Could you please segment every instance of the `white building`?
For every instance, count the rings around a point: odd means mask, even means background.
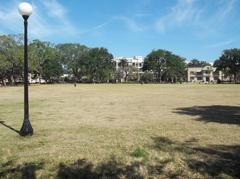
[[[30,73],[29,72],[28,79],[30,84],[42,83],[46,83],[46,80],[43,79],[39,77],[33,78],[33,75]]]
[[[137,77],[136,77],[139,82],[140,78],[140,74],[144,73],[143,72],[142,69],[144,61],[144,57],[142,56],[135,56],[131,58],[127,57],[117,57],[112,60],[115,62],[116,66],[116,71],[120,70],[119,69],[119,62],[120,64],[122,60],[127,60],[125,61],[129,64],[127,65],[130,66],[135,67],[136,70],[138,70],[132,73],[137,75]],[[121,74],[119,78],[116,80],[122,82],[127,81],[128,76],[129,78],[129,73],[131,72],[127,71],[124,71],[126,70],[121,69],[119,74]]]
[[[121,60],[125,59],[128,63],[129,66],[133,66],[140,70],[143,66],[144,58],[143,56],[133,56],[135,57],[130,58],[132,57],[128,58],[130,57],[117,57],[112,60],[115,62],[116,62],[116,69],[120,68],[119,67],[119,63],[121,62]]]
[[[188,82],[202,82],[206,83],[211,82],[216,82],[218,80],[223,80],[223,73],[221,71],[217,71],[215,67],[210,66],[207,66],[203,67],[189,67],[187,73],[188,78]]]

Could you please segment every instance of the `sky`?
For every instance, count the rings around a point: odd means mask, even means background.
[[[90,47],[105,47],[116,57],[123,56],[127,57],[140,56],[145,56],[155,49],[166,49],[189,60],[194,58],[211,62],[217,59],[222,53],[223,49],[236,48],[240,48],[240,0],[25,0],[33,5],[33,13],[29,19],[29,34],[30,40],[37,39],[54,43],[63,43],[67,42],[84,44]],[[0,0],[0,34],[18,34],[23,33],[23,27],[22,18],[18,13],[18,4],[24,1],[18,0]]]

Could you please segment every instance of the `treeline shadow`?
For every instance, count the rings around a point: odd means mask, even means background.
[[[240,106],[227,106],[217,105],[214,105],[210,106],[197,106],[182,108],[178,108],[173,112],[180,114],[194,116],[198,116],[198,118],[196,120],[207,122],[213,122],[225,124],[233,124],[240,125]]]
[[[205,147],[194,147],[192,144],[198,140],[193,138],[193,140],[182,142],[173,141],[168,138],[164,137],[153,137],[154,144],[152,147],[158,150],[169,152],[173,157],[175,153],[180,153],[186,156],[183,160],[190,170],[191,170],[209,178],[209,177],[216,178],[221,177],[223,174],[235,178],[240,178],[240,145],[212,145]]]
[[[30,179],[36,179],[36,171],[42,169],[43,169],[44,164],[42,163],[26,163],[22,165],[19,165],[15,167],[13,167],[14,163],[12,160],[5,163],[0,164],[0,178],[13,178]]]

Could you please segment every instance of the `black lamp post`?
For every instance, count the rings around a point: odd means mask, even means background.
[[[29,104],[28,85],[28,37],[27,35],[28,21],[27,21],[29,17],[32,13],[32,7],[29,3],[25,2],[23,2],[19,4],[19,8],[18,9],[21,16],[23,17],[24,21],[24,118],[22,127],[19,134],[22,136],[34,135],[33,134],[33,129],[30,122],[29,117]]]

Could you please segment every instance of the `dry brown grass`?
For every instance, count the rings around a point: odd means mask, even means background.
[[[90,84],[80,84],[76,88],[72,85],[46,85],[30,87],[30,118],[35,132],[33,136],[25,138],[19,137],[17,133],[0,124],[0,178],[28,176],[35,176],[39,178],[70,178],[95,178],[104,177],[108,178],[155,177],[176,177],[189,178],[224,177],[234,178],[240,177],[239,171],[240,149],[240,85],[162,85]],[[6,125],[16,129],[20,129],[23,116],[23,87],[12,87],[10,88],[0,88],[0,120]],[[136,156],[132,155],[134,151],[139,148],[147,153],[147,157]]]

